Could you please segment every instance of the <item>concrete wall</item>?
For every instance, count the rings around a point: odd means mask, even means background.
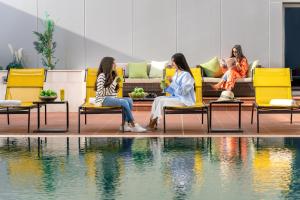
[[[0,0],[0,24],[2,25],[0,43],[0,65],[5,66],[12,60],[6,43],[11,43],[16,48],[24,48],[26,66],[41,66],[40,58],[36,53],[32,44],[35,39],[32,33],[33,30],[44,30],[41,22],[47,11],[56,23],[55,39],[58,44],[56,56],[59,60],[56,69],[82,69],[88,66],[97,66],[102,57],[107,55],[114,56],[118,62],[125,62],[143,60],[167,60],[176,52],[182,52],[186,55],[190,65],[194,65],[205,62],[214,56],[223,57],[229,56],[231,47],[235,44],[241,44],[249,61],[259,59],[261,64],[265,66],[283,66],[284,39],[283,24],[283,3],[297,3],[297,1],[283,0]]]

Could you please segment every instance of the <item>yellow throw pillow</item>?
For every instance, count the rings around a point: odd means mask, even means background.
[[[203,64],[201,64],[202,67],[207,77],[211,77],[218,78],[222,76],[223,75],[222,70],[220,66],[220,65],[219,61],[217,57],[214,57],[214,58],[207,62]]]

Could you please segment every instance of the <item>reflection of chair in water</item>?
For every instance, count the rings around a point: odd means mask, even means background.
[[[289,187],[291,183],[292,177],[292,158],[293,156],[291,151],[286,149],[278,150],[280,149],[262,149],[256,151],[254,155],[253,162],[253,187],[255,192],[265,193],[271,190],[274,194],[276,191],[280,194],[285,191],[289,191]]]
[[[270,102],[273,99],[285,99],[292,100],[291,80],[290,69],[288,68],[257,68],[254,72],[254,79],[253,83],[255,91],[255,102],[252,107],[251,124],[253,123],[253,114],[255,107],[257,112],[257,132],[259,132],[259,115],[262,114],[276,114],[276,113],[280,114],[285,113],[290,114],[290,123],[292,123],[292,116],[299,107],[298,105],[285,106],[275,105],[271,105]]]
[[[85,124],[87,124],[87,115],[90,114],[121,114],[122,116],[122,122],[124,121],[123,108],[119,106],[110,107],[108,106],[98,106],[90,103],[90,98],[94,98],[96,95],[95,87],[95,83],[97,78],[97,68],[88,68],[86,72],[86,94],[85,103],[79,107],[78,114],[78,133],[80,133],[80,118],[81,114],[85,114]],[[118,98],[123,96],[123,79],[119,84],[119,90],[117,94]],[[118,76],[123,77],[123,68],[117,67],[117,70]]]
[[[15,186],[23,189],[26,188],[34,186],[34,187],[39,188],[41,185],[43,180],[42,179],[43,172],[42,169],[42,165],[41,160],[36,159],[30,154],[32,153],[26,153],[14,158],[15,159],[9,159],[7,169],[8,169],[9,179],[11,182],[12,186]]]
[[[8,124],[10,123],[9,114],[28,114],[28,132],[30,132],[30,114],[32,109],[37,107],[33,102],[39,100],[40,92],[43,88],[45,77],[45,69],[11,69],[8,74],[7,87],[6,89],[5,100],[20,100],[22,105],[10,106],[0,106],[0,114],[7,114],[7,120]],[[45,113],[45,124],[46,122],[46,111]]]

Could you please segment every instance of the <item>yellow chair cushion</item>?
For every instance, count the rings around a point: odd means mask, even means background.
[[[188,109],[199,108],[203,108],[207,106],[203,103],[198,103],[192,106],[166,106],[167,109]]]
[[[88,103],[84,103],[81,107],[89,109],[89,108],[94,109],[111,109],[114,108],[112,109],[118,108],[122,108],[119,106],[112,106],[114,107],[108,106],[96,106],[98,105]]]

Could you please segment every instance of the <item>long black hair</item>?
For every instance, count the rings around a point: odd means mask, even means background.
[[[97,72],[97,76],[98,78],[99,74],[104,73],[105,75],[105,81],[104,86],[105,88],[110,86],[117,75],[116,71],[113,70],[113,66],[115,59],[112,57],[104,57],[101,61]],[[97,80],[96,78],[95,86],[95,90],[97,90]],[[119,87],[117,84],[116,88],[116,92],[119,88]]]
[[[234,46],[231,51],[231,56],[229,57],[234,58],[235,57],[233,53],[233,49],[236,49],[237,53],[237,57],[236,57],[238,61],[239,61],[244,58],[245,58],[245,57],[242,51],[241,45],[234,45]]]
[[[190,75],[194,78],[190,68],[186,60],[185,56],[181,53],[177,53],[173,55],[172,58],[172,59],[180,70],[185,71],[189,73],[190,73]]]

